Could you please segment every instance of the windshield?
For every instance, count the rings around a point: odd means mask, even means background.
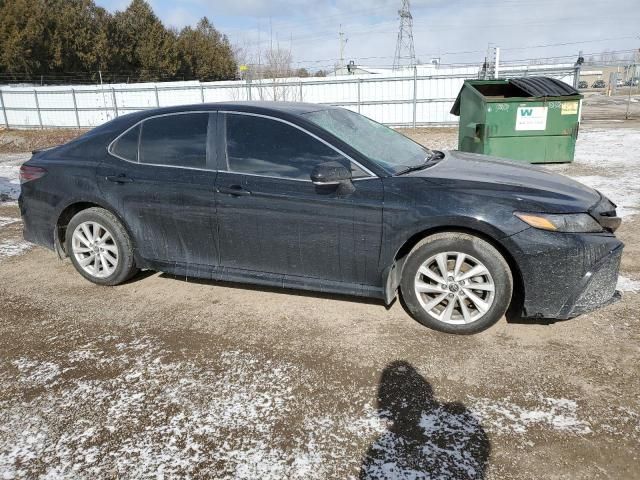
[[[306,113],[303,116],[331,133],[392,174],[396,174],[405,171],[409,168],[424,164],[426,159],[431,155],[430,150],[420,145],[401,134],[364,116],[345,109],[332,108],[332,109],[323,110]]]

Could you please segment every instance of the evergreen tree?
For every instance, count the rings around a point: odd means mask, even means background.
[[[204,17],[195,28],[187,27],[179,33],[165,27],[145,0],[132,0],[126,10],[112,14],[94,4],[94,0],[0,0],[0,75],[4,78],[19,80],[39,80],[41,75],[67,83],[80,80],[96,80],[100,69],[121,78],[125,76],[135,81],[171,80],[178,78],[199,79],[204,81],[233,79],[236,75],[236,63],[229,41]]]
[[[150,81],[176,77],[179,65],[176,34],[165,28],[146,1],[142,0],[133,0],[124,12],[117,12],[114,16],[108,36],[111,47],[110,70],[120,72],[131,72],[136,79],[142,81]]]

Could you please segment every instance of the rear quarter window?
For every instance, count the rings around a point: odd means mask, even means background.
[[[125,133],[116,140],[111,147],[111,153],[119,157],[129,161],[136,162],[138,161],[138,145],[140,129],[140,125],[138,125]]]

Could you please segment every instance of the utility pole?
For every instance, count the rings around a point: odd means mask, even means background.
[[[494,79],[498,77],[499,73],[499,61],[500,51],[499,47],[495,46],[491,43],[488,44],[487,54],[485,58],[485,64],[483,67],[483,75],[482,73],[484,79]]]
[[[345,46],[348,40],[348,39],[345,35],[345,34],[342,30],[342,24],[340,24],[339,35],[339,57],[340,61],[339,68],[343,68],[345,66],[344,59],[344,52]]]
[[[584,63],[584,59],[582,50],[580,50],[578,56],[578,57],[574,65],[574,76],[573,87],[576,89],[580,88],[579,87],[580,79],[580,75],[582,64]]]
[[[402,0],[402,4],[401,8],[398,12],[400,18],[400,22],[393,65],[393,69],[396,70],[404,66],[406,59],[409,67],[415,66],[416,62],[415,55],[413,34],[412,27],[413,20],[410,10],[410,0]]]

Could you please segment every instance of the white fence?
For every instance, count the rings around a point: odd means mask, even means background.
[[[10,128],[51,128],[55,127],[90,128],[127,113],[159,107],[210,102],[254,100],[300,101],[341,106],[356,111],[382,123],[394,126],[413,126],[456,123],[458,118],[448,113],[465,79],[477,78],[478,68],[466,67],[454,69],[435,69],[425,76],[422,70],[395,76],[382,74],[325,78],[305,78],[266,80],[254,82],[237,81],[204,83],[196,82],[183,82],[105,85],[100,86],[14,87],[7,86],[0,88],[0,123]],[[571,84],[573,80],[573,71],[550,69],[545,71],[537,70],[535,74],[554,76]]]

